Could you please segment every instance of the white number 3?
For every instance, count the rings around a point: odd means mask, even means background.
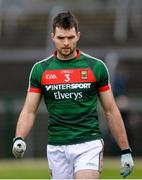
[[[70,79],[70,74],[65,74],[65,80],[67,83]]]

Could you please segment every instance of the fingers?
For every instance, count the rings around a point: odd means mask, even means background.
[[[120,174],[124,177],[122,178],[126,178],[131,172],[132,171],[128,168],[124,167],[121,171],[121,173]]]
[[[129,174],[130,176],[131,171],[132,173],[133,167],[134,166],[130,166],[132,165],[126,163],[124,166],[124,168],[123,166],[120,172],[120,174],[124,177],[122,178],[126,178]]]

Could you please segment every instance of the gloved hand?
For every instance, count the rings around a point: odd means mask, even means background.
[[[17,158],[22,158],[26,150],[26,144],[22,138],[20,137],[16,137],[15,139],[14,137],[13,144],[12,152],[16,159]]]
[[[122,150],[121,159],[121,172],[120,173],[123,177],[124,178],[125,178],[132,172],[134,165],[133,159],[131,153],[131,149],[125,149],[127,150]]]

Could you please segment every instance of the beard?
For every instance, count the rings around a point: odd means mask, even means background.
[[[72,55],[76,49],[76,47],[72,48],[66,48],[58,49],[59,54],[63,57],[67,57]]]

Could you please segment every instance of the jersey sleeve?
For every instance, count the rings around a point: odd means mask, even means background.
[[[105,64],[101,61],[100,61],[98,65],[98,76],[97,80],[98,90],[100,92],[106,91],[110,89],[110,81],[109,72]]]
[[[40,84],[41,80],[41,74],[39,70],[38,65],[35,64],[32,69],[30,73],[29,80],[28,92],[38,93],[42,93],[41,82]]]

